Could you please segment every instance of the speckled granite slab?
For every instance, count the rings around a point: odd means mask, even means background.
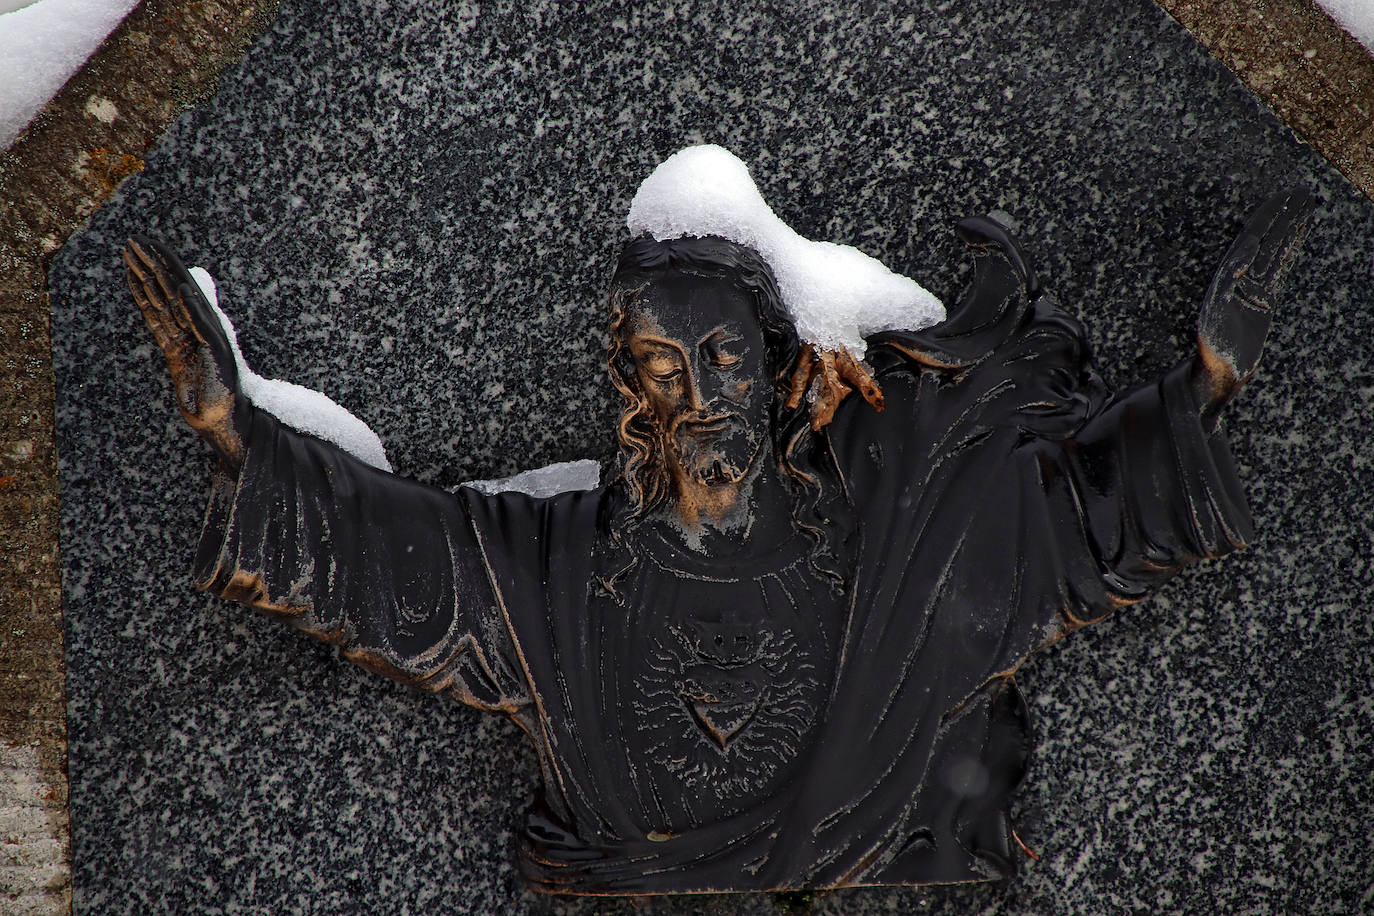
[[[949,227],[960,215],[996,209],[1014,215],[1049,284],[1090,326],[1105,375],[1119,387],[1160,372],[1189,347],[1197,301],[1242,215],[1274,188],[1303,181],[1321,198],[1318,222],[1260,373],[1227,422],[1261,532],[1250,552],[1188,573],[1161,594],[1047,653],[1020,674],[1038,720],[1038,751],[1017,808],[1020,836],[1041,855],[1010,885],[845,892],[817,897],[814,913],[1356,912],[1374,906],[1374,864],[1366,823],[1374,804],[1374,586],[1374,307],[1374,207],[1288,132],[1149,0],[1094,4],[1048,0],[905,5],[792,3],[745,15],[732,4],[439,4],[399,2],[290,3],[209,105],[180,120],[136,178],[56,257],[51,274],[62,487],[75,901],[77,913],[779,913],[803,904],[770,896],[609,901],[548,899],[525,893],[513,865],[513,830],[533,790],[534,763],[514,728],[357,670],[311,639],[190,590],[188,571],[208,476],[206,451],[176,415],[163,366],[124,288],[117,249],[132,231],[157,233],[213,273],[256,369],[326,390],[381,432],[398,472],[443,485],[611,450],[614,404],[601,367],[605,288],[634,186],[663,156],[690,142],[719,141],[751,163],[767,200],[803,234],[856,244],[949,298],[967,270]]]

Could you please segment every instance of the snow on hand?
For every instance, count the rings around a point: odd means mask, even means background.
[[[864,337],[883,330],[917,330],[941,322],[946,315],[942,302],[911,279],[892,272],[877,260],[850,246],[804,239],[783,222],[764,201],[744,163],[728,151],[714,144],[685,148],[662,162],[638,188],[625,222],[633,235],[648,233],[660,241],[686,236],[718,236],[756,250],[771,265],[784,301],[802,338],[822,348],[835,349],[843,345],[860,357],[866,348]]]
[[[292,428],[331,442],[364,462],[388,472],[392,470],[379,436],[363,421],[322,393],[293,383],[261,377],[251,370],[243,357],[232,322],[219,306],[214,281],[210,274],[200,267],[192,267],[189,271],[215,312],[230,343],[238,370],[241,390],[255,406],[267,411]]]
[[[263,378],[251,370],[242,354],[233,323],[219,305],[214,280],[204,268],[192,267],[189,271],[214,311],[230,343],[238,371],[241,390],[255,406],[272,414],[289,427],[331,442],[360,460],[389,473],[392,469],[379,436],[363,421],[321,392],[281,380]],[[596,460],[585,459],[553,464],[500,479],[470,481],[464,484],[488,495],[509,491],[518,491],[534,497],[549,497],[565,491],[593,489],[600,484],[600,466]]]

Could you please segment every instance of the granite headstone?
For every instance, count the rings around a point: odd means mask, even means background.
[[[1197,911],[1350,913],[1374,905],[1374,869],[1365,822],[1374,806],[1374,617],[1367,608],[1374,568],[1372,204],[1300,142],[1150,0],[1095,5],[1049,0],[904,5],[793,3],[746,12],[727,4],[560,4],[288,3],[213,99],[175,124],[137,176],[56,257],[51,270],[67,647],[75,912],[476,913],[773,913],[810,905],[815,913]],[[188,571],[208,474],[206,450],[177,415],[162,363],[124,287],[119,248],[133,232],[153,233],[211,271],[256,370],[324,390],[379,430],[398,473],[443,486],[569,458],[611,456],[615,401],[602,367],[606,287],[635,185],[669,152],[698,141],[722,143],[751,164],[766,200],[803,235],[854,244],[948,299],[966,278],[967,260],[949,230],[960,216],[993,210],[1013,218],[1048,287],[1089,325],[1102,372],[1117,389],[1158,374],[1188,350],[1203,289],[1246,211],[1280,186],[1302,182],[1319,197],[1315,224],[1257,377],[1225,420],[1260,531],[1249,552],[1186,574],[1162,593],[1045,653],[1019,676],[1037,719],[1038,747],[1015,813],[1020,835],[1039,855],[1012,884],[835,892],[806,901],[772,896],[570,901],[527,894],[512,863],[513,829],[533,792],[535,765],[515,728],[363,673],[307,637],[191,590]]]

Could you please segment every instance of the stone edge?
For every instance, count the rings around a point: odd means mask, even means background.
[[[1367,196],[1374,200],[1374,55],[1310,0],[1155,0],[1233,73],[1301,139],[1312,146]]]
[[[217,75],[273,20],[279,0],[253,0],[235,5],[207,0],[144,0],[0,158],[0,366],[0,659],[0,845],[0,901],[14,914],[70,913],[71,899],[63,645],[60,597],[59,511],[53,424],[54,389],[46,282],[49,258],[96,208],[109,198],[125,177],[143,169],[142,157],[180,113],[213,93]],[[1156,0],[1278,115],[1363,191],[1374,199],[1374,58],[1309,0]]]
[[[217,77],[274,18],[279,0],[251,0],[237,4],[207,0],[144,0],[0,157],[0,430],[0,733],[0,911],[17,915],[71,912],[70,838],[66,768],[66,723],[59,539],[60,514],[54,436],[54,381],[50,343],[47,274],[49,259],[92,212],[110,197],[124,178],[142,169],[142,158],[180,113],[214,93]]]

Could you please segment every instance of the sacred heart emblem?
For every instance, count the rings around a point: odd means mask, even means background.
[[[696,620],[689,624],[690,636],[695,661],[686,668],[681,697],[694,722],[720,751],[724,751],[754,718],[766,696],[767,673],[763,668],[760,650],[761,644],[753,627]]]
[[[694,721],[721,751],[725,750],[733,739],[750,724],[762,703],[764,696],[762,692],[753,697],[724,702],[714,695],[702,696],[683,695],[683,699]]]

